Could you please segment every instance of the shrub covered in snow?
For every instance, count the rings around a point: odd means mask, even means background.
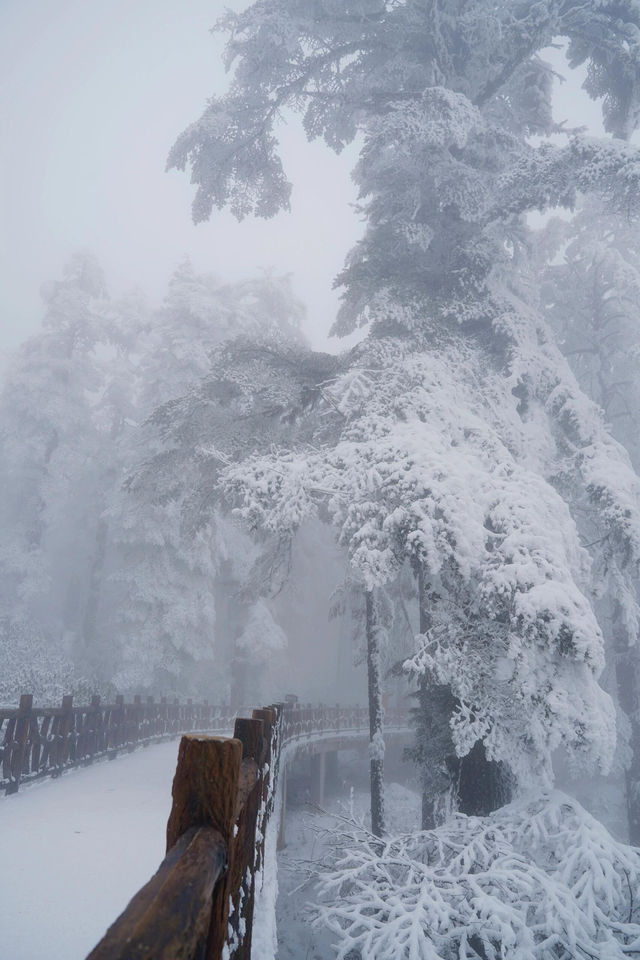
[[[331,867],[320,879],[321,900],[317,922],[328,926],[337,937],[337,960],[358,956],[370,960],[538,960],[581,958],[608,960],[640,956],[640,849],[619,843],[571,797],[555,792],[528,797],[509,805],[486,818],[455,816],[439,829],[379,840],[353,821],[341,821],[341,828],[333,834],[335,853]]]
[[[76,704],[88,703],[94,694],[108,696],[112,691],[107,687],[80,675],[66,656],[51,640],[43,635],[34,624],[23,621],[9,622],[0,622],[0,705],[5,706],[17,706],[22,693],[29,693],[33,695],[35,706],[57,706],[64,695],[73,694]]]

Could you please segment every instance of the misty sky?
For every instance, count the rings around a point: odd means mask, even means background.
[[[211,222],[194,227],[189,213],[193,190],[185,173],[163,171],[168,150],[181,130],[200,114],[208,96],[225,89],[226,77],[220,58],[222,38],[208,33],[224,4],[211,0],[0,0],[0,120],[3,132],[0,155],[2,233],[0,239],[0,287],[3,296],[0,347],[9,349],[37,326],[42,313],[38,291],[42,281],[56,277],[72,250],[85,246],[97,253],[115,294],[136,283],[157,300],[162,295],[171,269],[188,253],[196,266],[232,280],[265,269],[294,273],[296,291],[307,301],[313,345],[324,346],[337,300],[330,285],[361,228],[349,205],[356,199],[349,174],[354,154],[337,158],[320,144],[308,146],[297,123],[282,132],[288,173],[296,184],[293,212],[271,221],[247,221],[240,225],[227,213],[215,215]],[[243,0],[234,0],[229,6],[243,7]]]
[[[0,121],[3,133],[0,143],[0,289],[2,293],[0,348],[5,354],[37,327],[42,315],[39,293],[41,282],[57,277],[72,251],[86,246],[98,255],[114,295],[138,284],[154,302],[162,297],[170,271],[188,253],[197,269],[210,270],[224,279],[236,279],[265,269],[293,273],[296,292],[305,300],[309,312],[308,333],[315,348],[330,348],[326,335],[338,302],[330,284],[362,227],[353,208],[356,193],[348,175],[356,157],[353,149],[336,158],[321,142],[308,145],[297,122],[281,130],[286,170],[294,183],[293,210],[270,221],[235,222],[228,213],[215,213],[210,222],[194,227],[189,213],[193,190],[185,173],[163,171],[168,150],[181,130],[200,113],[208,96],[224,91],[226,78],[220,59],[223,39],[208,32],[225,7],[243,8],[244,0],[0,0]],[[556,98],[558,118],[601,132],[597,109],[572,82],[561,87]]]

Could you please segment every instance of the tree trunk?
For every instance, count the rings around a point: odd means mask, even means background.
[[[247,685],[248,663],[244,657],[237,652],[231,662],[230,704],[232,711],[239,711],[246,708],[247,704],[247,695],[246,691]]]
[[[455,791],[458,811],[470,815],[484,816],[510,801],[512,792],[510,777],[504,765],[487,759],[483,743],[479,740],[465,757],[457,757],[451,733],[450,722],[458,703],[449,685],[436,684],[426,675],[421,680],[418,696],[416,745],[409,753],[421,767],[422,799],[422,829],[433,829],[442,821],[447,795]],[[421,564],[418,571],[419,625],[421,634],[425,634],[431,626],[428,594],[429,586]]]
[[[416,743],[412,755],[421,768],[422,802],[422,830],[434,829],[441,820],[447,794],[450,794],[457,777],[460,762],[456,755],[451,733],[450,721],[456,702],[449,685],[435,684],[432,677],[422,676],[418,696]],[[429,586],[422,563],[418,568],[419,629],[421,634],[426,634],[431,626],[428,592]]]
[[[456,702],[449,685],[431,684],[423,678],[418,693],[418,706],[415,711],[416,728],[416,741],[409,754],[419,767],[422,792],[422,829],[427,830],[433,829],[443,821],[447,797],[451,797],[457,782],[460,762],[456,755],[451,732],[450,721]]]
[[[233,573],[233,563],[229,560],[224,560],[220,564],[218,573],[213,584],[215,608],[216,649],[219,660],[228,665],[227,679],[229,683],[229,696],[231,709],[236,711],[246,707],[248,701],[247,692],[247,685],[249,678],[249,665],[245,651],[238,649],[237,642],[242,633],[246,620],[247,607],[238,596],[240,583]]]
[[[108,538],[108,522],[102,517],[98,523],[95,541],[95,550],[91,570],[88,594],[83,621],[82,634],[84,646],[92,649],[96,637],[97,617],[102,585]]]
[[[380,680],[380,631],[375,597],[373,591],[367,590],[365,596],[368,681],[368,698],[370,733],[370,773],[371,795],[371,823],[373,835],[381,837],[385,829],[384,818],[384,752],[382,700]]]
[[[631,750],[631,761],[625,772],[626,803],[629,837],[629,843],[635,846],[640,846],[640,667],[637,646],[631,647],[617,639],[615,652],[616,658],[616,675],[619,703],[629,720],[631,728],[630,746]]]
[[[459,761],[457,792],[459,811],[470,816],[486,816],[510,801],[512,792],[510,779],[503,763],[487,760],[483,741],[477,741],[469,753]]]

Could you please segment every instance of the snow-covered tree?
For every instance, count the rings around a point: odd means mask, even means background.
[[[18,351],[5,376],[0,404],[0,469],[3,495],[0,499],[0,519],[3,533],[0,566],[1,615],[8,644],[14,646],[19,638],[26,669],[29,661],[27,637],[33,635],[35,660],[41,657],[42,637],[50,646],[50,657],[74,656],[83,618],[81,597],[86,586],[87,564],[91,564],[91,543],[96,528],[95,499],[101,460],[101,440],[93,412],[104,388],[103,371],[96,351],[110,341],[111,324],[103,276],[93,256],[84,253],[75,255],[66,268],[62,279],[43,289],[46,308],[42,331],[32,336]]]
[[[140,377],[143,384],[141,402],[146,415],[169,400],[182,396],[199,379],[207,375],[211,369],[212,355],[225,342],[239,336],[262,339],[266,338],[302,344],[300,322],[304,312],[302,305],[294,298],[288,278],[272,277],[226,284],[212,275],[197,273],[186,259],[173,273],[165,300],[148,325],[146,342],[142,348]]]
[[[601,202],[590,200],[570,221],[552,220],[536,239],[532,280],[540,289],[541,304],[549,321],[558,334],[564,352],[582,388],[601,408],[614,436],[625,446],[637,470],[640,461],[637,424],[640,411],[638,368],[640,341],[640,262],[637,255],[638,219],[612,215]],[[626,772],[630,833],[635,843],[640,841],[640,809],[633,799],[638,793],[640,773],[640,656],[637,639],[638,609],[637,572],[628,566],[625,540],[617,537],[601,522],[597,508],[581,505],[580,531],[594,558],[593,574],[597,608],[609,648],[611,670],[610,689],[616,693],[630,724],[631,759]]]
[[[469,349],[429,351],[376,341],[360,352],[370,385],[359,416],[348,417],[342,438],[329,448],[302,448],[254,456],[226,469],[223,481],[238,514],[250,525],[278,531],[293,529],[322,506],[329,512],[365,588],[371,591],[393,580],[406,560],[418,561],[429,573],[432,597],[431,626],[410,666],[450,686],[459,703],[452,722],[457,753],[465,756],[479,739],[484,742],[490,759],[506,761],[522,780],[550,777],[550,753],[561,741],[605,766],[613,743],[612,708],[595,681],[602,666],[601,632],[583,588],[588,584],[588,559],[566,505],[542,476],[522,464],[530,441],[501,374],[489,378],[482,356]],[[345,391],[344,410],[353,394],[354,368],[333,386],[334,397]]]
[[[72,259],[62,280],[45,289],[47,308],[42,330],[22,346],[7,374],[0,400],[0,453],[2,544],[0,551],[0,592],[5,683],[17,695],[26,683],[42,691],[45,672],[63,679],[78,671],[131,693],[152,688],[228,697],[229,678],[213,665],[214,635],[225,632],[216,615],[216,593],[230,563],[237,597],[250,581],[257,550],[245,534],[224,532],[216,518],[198,509],[204,459],[199,453],[182,463],[164,426],[163,404],[175,404],[210,371],[226,340],[242,335],[247,353],[260,337],[265,351],[301,347],[301,309],[286,278],[268,277],[226,285],[183,264],[172,277],[165,303],[153,312],[135,292],[119,301],[108,300],[101,271],[92,256],[81,253]],[[238,602],[243,614],[233,628],[245,662],[260,614],[268,622],[269,609],[255,590]],[[245,393],[259,386],[249,360],[243,370]],[[241,409],[226,413],[228,436],[234,433],[233,417],[243,418]],[[242,439],[250,448],[255,421]],[[283,639],[272,621],[272,638]],[[160,407],[156,420],[147,419]]]
[[[174,273],[164,305],[149,320],[138,363],[140,427],[128,431],[128,482],[116,493],[109,514],[116,553],[113,576],[121,584],[116,622],[111,609],[105,607],[101,633],[119,637],[113,664],[119,686],[124,688],[184,689],[206,691],[206,684],[220,682],[224,630],[232,630],[237,644],[230,657],[234,678],[230,695],[241,705],[244,669],[250,638],[257,635],[251,624],[267,607],[251,608],[260,599],[256,596],[241,601],[243,569],[249,572],[255,551],[247,539],[237,536],[230,551],[203,480],[215,462],[215,452],[208,449],[220,429],[239,444],[255,444],[259,425],[233,397],[234,391],[251,395],[260,393],[260,352],[301,349],[302,337],[299,326],[302,310],[286,279],[268,278],[225,286],[209,276],[196,274],[187,262]],[[236,353],[246,355],[237,366],[240,380],[225,403],[225,392],[234,377],[231,370],[216,384],[216,371],[224,370],[231,338],[239,338]],[[219,617],[216,608],[217,581],[225,581],[225,592],[245,609],[241,618]],[[229,688],[221,685],[218,696],[229,696]]]
[[[606,129],[627,136],[638,120],[640,9],[635,4],[528,2],[387,3],[382,0],[337,4],[312,0],[262,0],[221,21],[229,32],[228,63],[235,68],[228,95],[211,100],[202,118],[181,134],[168,163],[191,167],[196,221],[227,205],[237,215],[269,216],[289,203],[289,186],[278,155],[274,125],[284,107],[301,110],[308,137],[322,136],[334,150],[361,136],[362,149],[355,173],[368,228],[340,274],[344,302],[334,329],[340,334],[369,323],[371,341],[336,388],[334,403],[349,402],[340,439],[331,448],[286,450],[230,469],[226,486],[249,521],[274,529],[295,525],[324,498],[355,566],[371,590],[391,578],[408,558],[422,566],[435,605],[412,667],[451,687],[457,703],[451,722],[457,751],[464,755],[481,740],[489,757],[546,776],[551,747],[564,740],[578,753],[604,758],[612,749],[612,709],[595,682],[602,665],[602,635],[587,597],[589,564],[568,506],[576,512],[580,492],[625,551],[628,570],[640,560],[639,486],[623,450],[608,436],[596,406],[584,397],[522,281],[527,254],[526,213],[553,205],[572,206],[579,192],[599,194],[611,212],[638,208],[638,151],[626,142],[568,134],[559,144],[551,110],[552,71],[539,55],[557,35],[567,38],[569,63],[587,65],[587,92],[602,100]],[[525,710],[531,715],[532,731],[523,730]]]
[[[637,374],[640,357],[640,258],[638,251],[640,224],[637,218],[620,217],[611,213],[603,203],[592,199],[582,205],[577,214],[569,220],[553,219],[536,238],[536,252],[539,265],[533,280],[540,285],[540,295],[546,318],[559,336],[562,349],[583,389],[603,410],[612,433],[627,449],[636,468],[640,465],[638,422],[640,415],[640,385]]]

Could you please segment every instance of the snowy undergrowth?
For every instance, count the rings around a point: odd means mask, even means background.
[[[335,858],[318,883],[321,902],[316,924],[335,933],[337,960],[358,957],[374,960],[542,960],[578,958],[609,960],[640,956],[640,850],[614,841],[604,828],[573,799],[557,791],[520,800],[483,819],[456,816],[438,830],[406,834],[379,841],[354,820],[344,819],[331,834]]]
[[[331,840],[335,830],[336,816],[354,817],[369,826],[370,795],[368,789],[360,787],[351,790],[346,785],[341,793],[327,800],[322,810],[308,803],[295,805],[289,800],[286,827],[286,847],[278,856],[278,893],[277,906],[278,960],[334,960],[336,953],[334,932],[321,925],[311,925],[311,913],[318,899],[318,883],[323,871],[331,866],[333,850]],[[394,831],[419,829],[421,798],[416,792],[398,783],[386,783],[385,788],[386,814],[390,829]]]

